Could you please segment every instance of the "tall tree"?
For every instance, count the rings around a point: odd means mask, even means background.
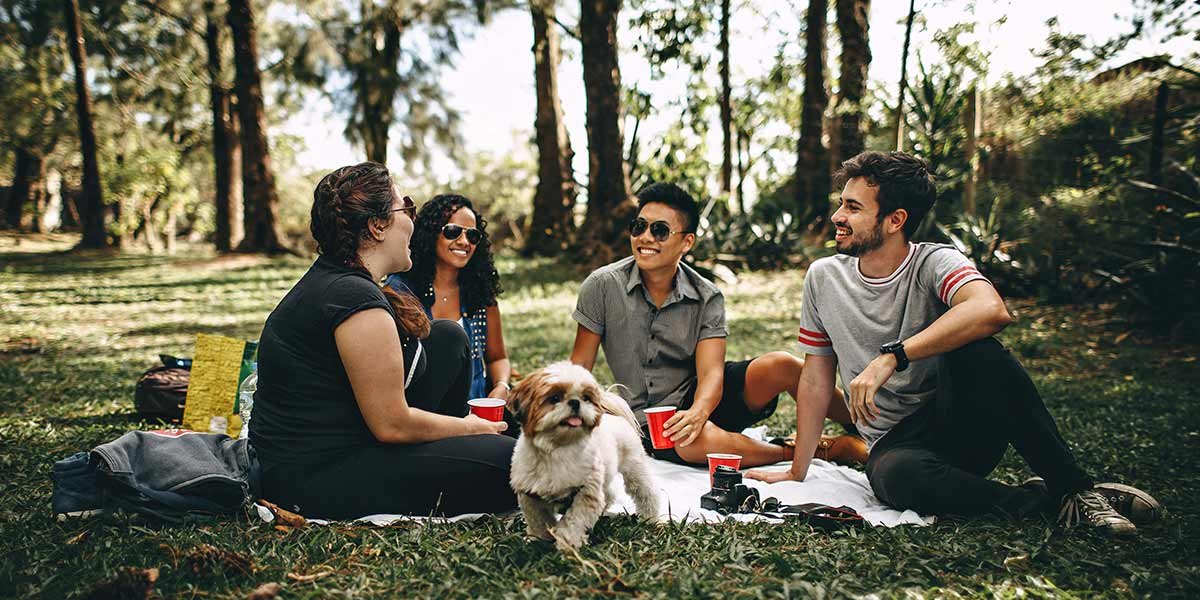
[[[552,255],[561,252],[570,240],[574,230],[573,212],[576,200],[576,191],[572,166],[573,152],[565,125],[558,90],[558,68],[561,57],[561,51],[555,13],[555,0],[532,0],[530,5],[534,32],[533,48],[537,102],[535,133],[538,151],[538,182],[534,198],[529,233],[524,251],[527,255],[538,254]]]
[[[718,49],[720,56],[719,68],[721,83],[721,89],[719,101],[720,107],[720,119],[722,132],[723,154],[721,176],[721,191],[727,193],[731,192],[733,143],[733,132],[731,98],[732,93],[730,79],[730,10],[731,0],[721,0],[719,20],[719,34]]]
[[[234,45],[235,81],[242,150],[242,177],[245,220],[245,236],[238,248],[240,251],[276,253],[289,251],[285,243],[278,222],[278,198],[271,166],[264,122],[264,109],[258,60],[255,19],[250,0],[230,0],[227,19],[231,29]]]
[[[222,48],[221,23],[213,2],[209,0],[205,5],[206,22],[205,37],[212,121],[212,149],[214,169],[215,230],[214,239],[216,250],[225,252],[234,249],[243,237],[242,205],[240,177],[238,128],[236,118],[232,113],[234,109],[231,90],[224,82]]]
[[[77,0],[64,0],[64,9],[67,33],[67,43],[75,74],[76,107],[83,168],[82,188],[78,205],[83,233],[79,248],[104,248],[108,243],[105,224],[105,207],[101,187],[97,158],[97,150],[87,78],[86,56]]]
[[[828,5],[827,0],[810,0],[806,16],[804,72],[805,76],[796,177],[795,197],[797,214],[805,219],[824,220],[831,186],[829,168],[828,149],[823,139],[823,121],[828,102],[825,73],[826,64],[826,37]]]
[[[622,0],[581,0],[580,31],[586,100],[586,123],[589,157],[589,172],[587,214],[581,233],[583,239],[612,247],[621,240],[621,225],[630,205],[629,182],[623,159],[623,136],[620,124],[621,102],[621,89],[618,59],[617,20]]]
[[[836,123],[840,131],[839,155],[836,159],[841,162],[862,152],[864,148],[862,125],[863,103],[869,66],[872,57],[869,45],[869,24],[870,0],[836,0],[837,23],[841,42],[841,49],[838,104],[835,112],[837,116]]]
[[[905,95],[907,83],[907,61],[910,45],[912,28],[915,17],[915,0],[911,0],[907,18],[905,34],[902,51],[900,80],[899,81],[898,98],[896,107],[895,126],[893,130],[893,148],[898,151],[903,150],[904,115]]]

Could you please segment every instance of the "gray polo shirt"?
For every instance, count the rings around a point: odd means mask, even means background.
[[[799,336],[800,347],[807,354],[824,356],[835,355],[847,401],[849,397],[848,385],[879,353],[880,346],[895,340],[904,340],[924,330],[948,310],[954,296],[963,285],[976,280],[986,280],[966,257],[952,246],[928,243],[910,243],[908,255],[893,274],[880,278],[870,278],[859,272],[859,258],[842,255],[832,256],[815,261],[809,268],[804,279]],[[914,413],[935,395],[937,384],[937,357],[913,361],[906,371],[894,373],[875,395],[875,403],[880,412],[877,420],[857,422],[858,431],[872,445],[901,420]]]
[[[634,257],[629,257],[600,268],[591,273],[582,284],[573,317],[579,324],[600,336],[603,350],[618,386],[617,390],[628,402],[640,420],[644,422],[643,409],[654,406],[677,406],[694,392],[696,385],[695,350],[700,340],[727,336],[723,296],[719,288],[682,262],[675,276],[674,287],[660,308],[655,306],[644,287]]]

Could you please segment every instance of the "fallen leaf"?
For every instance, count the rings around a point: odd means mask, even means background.
[[[271,582],[259,586],[247,596],[247,600],[271,600],[277,597],[282,590],[282,587],[279,583]]]
[[[295,573],[288,573],[287,577],[291,580],[298,583],[309,583],[334,574],[333,571],[322,571],[317,573],[304,575]]]

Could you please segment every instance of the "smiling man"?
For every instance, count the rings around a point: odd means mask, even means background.
[[[791,459],[792,449],[747,438],[739,432],[774,413],[780,392],[795,393],[804,362],[786,352],[772,352],[747,361],[725,362],[726,325],[723,295],[716,286],[680,260],[695,244],[699,212],[695,200],[677,185],[654,182],[637,193],[639,214],[629,225],[632,256],[595,270],[582,284],[573,318],[579,323],[570,361],[591,370],[601,346],[621,392],[645,428],[644,409],[668,405],[679,409],[666,423],[665,432],[675,443],[675,449],[656,450],[646,447],[657,458],[680,463],[705,464],[707,452],[741,454],[743,466],[756,466]],[[818,457],[842,462],[865,461],[865,444],[855,437],[824,438]],[[841,400],[826,403],[834,420],[847,424],[849,416]]]
[[[1135,533],[1134,521],[1149,521],[1161,515],[1159,504],[1142,491],[1117,484],[1095,485],[1077,463],[1028,375],[1014,357],[992,336],[1013,321],[1000,295],[966,257],[951,246],[909,241],[921,220],[931,209],[937,193],[925,161],[904,153],[865,152],[845,162],[838,177],[845,182],[838,210],[832,216],[838,255],[814,261],[805,276],[799,341],[807,356],[797,400],[797,441],[791,470],[780,472],[754,471],[747,476],[768,482],[805,479],[838,371],[847,391],[847,407],[859,430],[872,445],[867,463],[867,476],[878,498],[895,507],[936,515],[998,513],[1019,516],[1057,509],[1064,525],[1078,523],[1115,535]],[[1015,487],[986,479],[1011,444],[1039,477]]]

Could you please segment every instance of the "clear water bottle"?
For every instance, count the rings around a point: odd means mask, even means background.
[[[239,402],[239,412],[242,424],[238,438],[248,438],[248,434],[254,397],[257,387],[257,363],[253,363],[251,372],[241,383],[238,388]]]

